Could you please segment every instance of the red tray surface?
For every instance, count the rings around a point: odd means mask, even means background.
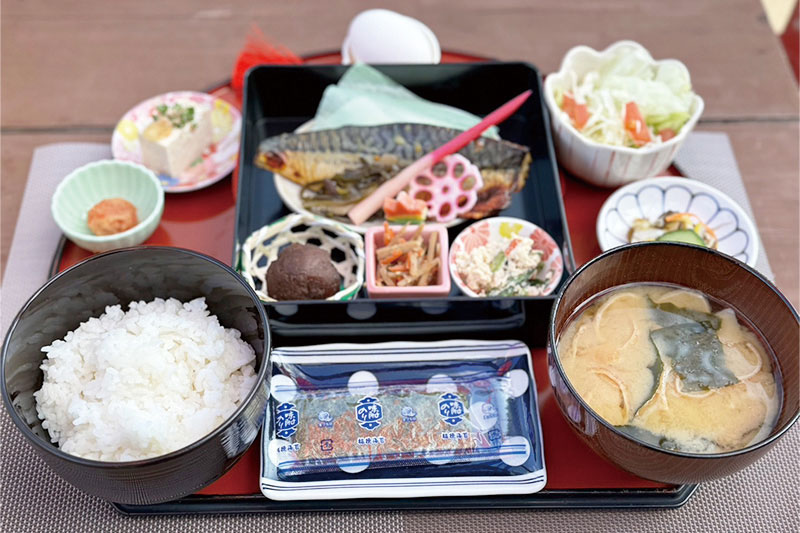
[[[544,349],[535,349],[532,353],[537,384],[548,479],[545,490],[574,489],[608,489],[663,488],[671,486],[638,478],[616,467],[599,457],[575,435],[562,416],[553,396],[547,375],[546,353]],[[235,215],[235,198],[236,182],[234,173],[233,179],[225,179],[210,187],[190,193],[167,195],[161,224],[145,244],[182,247],[199,251],[229,264],[232,256]],[[595,221],[600,208],[612,191],[587,185],[561,170],[561,179],[568,224],[576,262],[580,265],[601,253],[595,234]],[[259,493],[259,438],[236,465],[217,481],[198,493],[208,495],[246,495]],[[59,272],[92,255],[67,241],[59,265]],[[339,54],[321,54],[307,58],[309,64],[338,64]],[[226,86],[215,90],[214,94],[241,108],[240,101],[231,89]],[[444,52],[443,61],[462,62],[480,59],[470,55]]]

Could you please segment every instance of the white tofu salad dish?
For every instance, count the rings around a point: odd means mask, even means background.
[[[475,297],[509,297],[542,296],[549,294],[556,288],[563,272],[563,260],[557,244],[544,230],[525,220],[506,217],[497,217],[478,222],[468,227],[455,239],[450,251],[450,269],[453,280],[465,294]]]

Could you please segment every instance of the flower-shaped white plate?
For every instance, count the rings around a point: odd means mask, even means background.
[[[759,250],[758,235],[753,222],[740,206],[724,193],[699,181],[678,177],[659,177],[632,183],[619,189],[608,198],[602,207],[597,219],[596,228],[599,245],[603,251],[628,243],[627,235],[635,219],[644,218],[654,221],[666,211],[694,213],[718,236],[718,250],[751,266],[755,266]]]
[[[669,166],[678,150],[702,114],[704,107],[703,99],[695,94],[691,109],[691,116],[675,137],[665,142],[637,148],[601,144],[586,137],[577,130],[556,103],[554,94],[557,89],[565,90],[570,87],[573,73],[579,79],[609,60],[621,50],[639,51],[654,65],[672,64],[689,73],[684,64],[674,59],[654,60],[644,46],[632,41],[618,41],[600,52],[586,46],[578,46],[569,50],[565,56],[558,72],[548,75],[544,84],[544,95],[551,117],[551,125],[558,162],[572,173],[593,184],[605,187],[616,187],[633,181],[656,176]]]

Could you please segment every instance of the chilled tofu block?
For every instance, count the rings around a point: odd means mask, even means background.
[[[204,151],[212,142],[212,127],[210,110],[204,106],[192,102],[184,104],[164,105],[158,107],[153,117],[153,122],[146,127],[140,138],[143,164],[157,173],[176,177],[183,173]]]

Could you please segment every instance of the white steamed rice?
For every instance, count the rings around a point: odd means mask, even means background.
[[[65,452],[86,458],[104,461],[130,461],[158,456],[180,449],[210,433],[231,415],[255,384],[254,351],[236,329],[224,328],[207,309],[204,297],[183,304],[175,298],[157,299],[151,302],[132,302],[125,313],[119,305],[109,306],[99,318],[91,318],[59,340],[41,349],[48,354],[41,367],[44,373],[44,384],[35,395],[38,414],[51,438]]]

